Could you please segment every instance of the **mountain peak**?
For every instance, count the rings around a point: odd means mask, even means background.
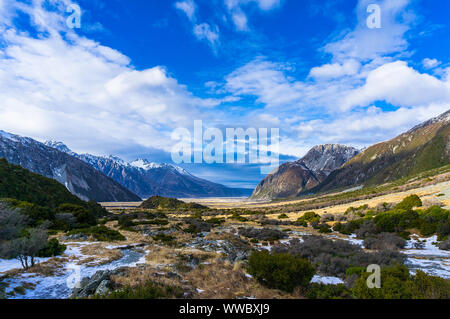
[[[67,153],[72,153],[72,151],[67,145],[62,142],[50,140],[51,141],[48,141],[44,142],[45,145],[49,147],[57,149],[60,151]]]
[[[130,165],[136,168],[145,169],[143,170],[148,170],[157,168],[161,168],[162,166],[161,164],[157,164],[149,161],[146,159],[139,158],[133,162],[130,163]]]
[[[323,173],[327,176],[333,171],[338,168],[345,163],[358,154],[360,152],[355,148],[344,145],[338,144],[325,144],[323,145],[318,145],[312,148],[303,158],[298,161],[304,164],[310,170],[317,174],[319,172]]]

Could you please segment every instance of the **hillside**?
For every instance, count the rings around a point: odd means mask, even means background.
[[[377,185],[414,175],[435,168],[450,164],[450,110],[440,116],[423,123],[389,141],[377,144],[367,149],[344,165],[343,167],[330,174],[328,178],[311,191],[318,192],[323,192],[338,189],[342,189],[362,185],[366,186]]]
[[[252,199],[265,199],[286,198],[295,196],[304,191],[314,188],[327,178],[331,172],[340,167],[359,152],[354,148],[341,145],[328,144],[326,145],[320,145],[313,148],[301,159],[292,163],[286,163],[282,165],[275,171],[268,175],[257,187],[252,195]]]
[[[55,208],[64,203],[69,203],[84,206],[86,203],[81,200],[77,197],[69,192],[63,185],[52,179],[31,172],[21,167],[21,166],[9,164],[5,159],[0,159],[0,198],[9,198],[27,202],[46,207]]]
[[[4,132],[0,130],[0,158],[4,158],[11,164],[19,165],[28,170],[46,177],[54,179],[63,185],[73,194],[86,201],[91,200],[99,202],[128,201],[138,201],[141,199],[136,195],[83,161],[68,154],[47,146],[30,138],[22,137]]]

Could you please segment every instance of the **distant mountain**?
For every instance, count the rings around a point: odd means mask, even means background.
[[[320,192],[363,185],[367,186],[381,184],[403,178],[446,165],[450,164],[450,110],[442,115],[425,122],[415,127],[409,131],[387,142],[380,143],[372,146],[366,149],[347,163],[341,168],[331,173],[327,179],[313,191]]]
[[[65,186],[71,193],[86,201],[91,200],[99,202],[130,201],[139,201],[140,198],[113,180],[79,159],[59,150],[45,145],[30,138],[23,137],[0,131],[0,158],[5,158],[9,163],[18,165],[30,171],[43,176],[54,179]]]
[[[77,154],[71,151],[67,146],[60,142],[50,141],[45,144],[67,153],[73,156],[77,157],[116,181],[126,188],[144,198],[155,196],[182,198],[215,197],[236,197],[249,196],[252,190],[246,189],[241,189],[229,188],[194,176],[182,168],[168,164],[160,164],[152,163],[144,159],[138,159],[132,163],[128,163],[117,157],[112,156],[106,157],[96,156],[88,154]]]
[[[267,199],[286,198],[295,196],[304,191],[314,188],[324,180],[335,170],[359,153],[356,148],[335,144],[329,144],[325,145],[320,145],[313,148],[300,160],[283,164],[276,170],[267,176],[256,188],[252,196],[253,199]]]

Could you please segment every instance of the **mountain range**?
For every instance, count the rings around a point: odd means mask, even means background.
[[[295,197],[313,193],[320,193],[346,189],[354,187],[378,185],[411,176],[429,170],[450,164],[450,110],[445,113],[425,122],[389,141],[376,144],[361,151],[348,146],[332,144],[316,146],[308,152],[306,156],[295,162],[285,163],[265,178],[257,187],[252,195],[253,199],[273,199]]]
[[[83,161],[64,152],[62,152],[30,138],[20,136],[0,131],[0,158],[5,158],[9,163],[18,165],[30,171],[43,176],[54,179],[62,184],[73,194],[86,201],[93,200],[98,202],[113,201],[140,201],[140,198],[132,192]]]
[[[277,169],[268,175],[256,188],[252,196],[253,199],[270,199],[294,197],[307,190],[309,190],[317,186],[322,182],[335,170],[359,153],[356,148],[335,144],[318,145],[313,148],[302,158],[295,162],[289,162],[282,165]]]
[[[121,159],[113,156],[105,157],[88,154],[78,154],[72,151],[64,144],[60,142],[49,141],[44,144],[82,160],[142,198],[148,198],[155,195],[167,197],[183,198],[204,197],[234,197],[249,196],[252,190],[246,189],[227,188],[223,185],[214,183],[194,176],[182,168],[171,164],[159,164],[150,162],[144,159],[138,159],[134,162],[128,163]]]
[[[351,187],[365,185],[363,186],[377,185],[408,177],[429,170],[450,164],[450,110],[445,113],[437,117],[423,123],[389,141],[374,145],[366,149],[358,155],[353,158],[340,168],[333,172],[319,185],[311,191],[318,192],[323,192]]]

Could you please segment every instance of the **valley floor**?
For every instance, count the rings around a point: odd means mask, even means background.
[[[150,278],[160,284],[181,287],[185,298],[304,298],[300,292],[288,293],[264,287],[247,273],[243,263],[252,249],[272,251],[273,245],[290,245],[292,239],[302,241],[305,236],[318,235],[331,239],[342,239],[363,247],[363,241],[340,233],[322,234],[313,229],[292,225],[275,224],[261,227],[259,223],[250,219],[241,221],[231,219],[225,213],[227,209],[243,209],[262,210],[282,208],[287,216],[286,221],[294,221],[304,213],[300,207],[296,210],[296,205],[315,200],[310,198],[272,203],[239,198],[225,199],[212,199],[190,200],[214,208],[223,210],[223,214],[204,216],[205,220],[225,217],[225,222],[217,227],[191,232],[186,224],[189,214],[168,212],[164,224],[159,220],[145,221],[131,230],[121,228],[117,221],[109,220],[105,226],[117,230],[127,238],[123,242],[99,242],[89,238],[69,237],[62,233],[55,236],[68,247],[61,257],[41,259],[39,264],[28,270],[21,270],[19,262],[12,260],[0,260],[0,283],[4,286],[7,298],[30,299],[61,299],[70,298],[76,283],[83,279],[107,273],[108,283],[117,286],[135,285]],[[320,215],[327,213],[336,214],[345,212],[348,208],[366,205],[374,207],[381,203],[397,203],[410,194],[418,194],[425,205],[438,203],[450,207],[450,181],[447,175],[420,187],[397,191],[363,200],[350,201],[344,204],[326,206],[314,211]],[[437,236],[422,238],[414,234],[402,251],[407,257],[405,264],[413,274],[420,269],[429,274],[450,280],[450,251],[441,250],[436,246]],[[286,234],[282,240],[249,240],[240,235],[239,230],[242,226],[261,230],[268,229]],[[140,203],[103,203],[104,207],[116,214],[133,213]],[[318,283],[333,284],[344,283],[344,278],[319,272],[312,280]],[[266,215],[266,218],[277,221],[279,210]],[[93,292],[101,293],[107,291],[99,285]]]

